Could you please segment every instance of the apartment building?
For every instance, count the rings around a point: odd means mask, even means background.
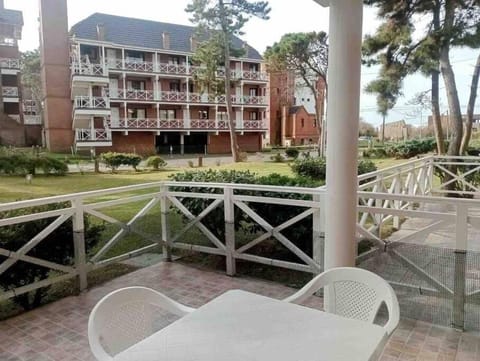
[[[210,94],[201,91],[194,79],[196,72],[202,71],[202,66],[192,64],[192,57],[198,45],[194,27],[96,13],[72,26],[67,39],[63,39],[66,35],[66,1],[41,0],[41,13],[42,51],[46,88],[54,84],[57,91],[63,91],[69,98],[69,104],[62,100],[59,107],[58,92],[53,94],[51,89],[46,89],[46,105],[48,116],[47,137],[50,148],[60,150],[68,148],[70,142],[76,149],[89,148],[98,151],[132,151],[143,154],[164,153],[230,153],[230,141],[224,95]],[[266,128],[267,90],[268,78],[262,67],[262,59],[259,53],[239,39],[234,39],[234,46],[245,49],[243,57],[232,60],[228,67],[218,68],[217,75],[221,79],[228,70],[233,80],[232,97],[238,142],[242,151],[260,151]],[[69,74],[64,73],[66,64],[69,68]],[[73,136],[68,134],[68,127],[73,131]],[[59,44],[69,49],[60,49]]]

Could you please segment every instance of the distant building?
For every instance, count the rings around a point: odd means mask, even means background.
[[[450,116],[446,115],[441,115],[440,118],[442,126],[443,131],[444,129],[445,136],[449,136],[447,134],[453,126],[453,124]],[[473,114],[472,132],[478,132],[480,129],[480,114]],[[433,118],[430,114],[430,116],[428,116],[428,127],[433,130]],[[463,120],[466,121],[466,114],[462,115]]]
[[[316,118],[315,105],[315,95],[312,90],[301,83],[292,72],[282,72],[280,73],[271,73],[269,89],[270,96],[269,119],[270,119],[268,140],[271,145],[287,146],[313,144],[318,144],[319,136],[319,122]],[[325,98],[325,87],[323,81],[319,80],[316,85],[316,89],[320,114],[323,114]]]
[[[6,9],[4,6],[4,0],[0,0],[0,79],[1,83],[0,102],[0,145],[23,146],[41,144],[41,125],[37,118],[31,118],[32,113],[26,112],[26,107],[29,103],[24,101],[25,97],[22,91],[21,82],[21,67],[20,52],[18,46],[18,42],[21,38],[23,25],[23,16],[21,11]]]
[[[379,137],[385,136],[385,140],[390,140],[394,141],[405,140],[410,138],[412,133],[412,125],[408,124],[403,120],[398,120],[400,121],[390,122],[385,124],[385,131],[383,134],[383,125],[380,126],[379,131]]]

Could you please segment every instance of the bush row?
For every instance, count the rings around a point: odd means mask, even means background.
[[[385,148],[386,154],[391,157],[394,157],[398,159],[406,159],[422,154],[434,151],[436,148],[436,140],[433,138],[427,138],[429,139],[417,140],[412,140],[401,143],[393,144],[390,145]]]
[[[30,174],[35,175],[40,169],[44,174],[65,175],[68,170],[68,166],[64,161],[48,156],[36,156],[26,153],[11,153],[9,154],[0,154],[0,174],[19,175],[23,175]]]
[[[312,158],[308,157],[301,159],[296,159],[291,165],[292,170],[296,175],[304,177],[308,177],[312,179],[319,180],[325,180],[326,176],[326,158]],[[374,163],[370,160],[360,160],[358,163],[358,175],[359,175],[375,171],[377,168]]]

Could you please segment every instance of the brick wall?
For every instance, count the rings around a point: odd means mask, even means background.
[[[290,116],[289,121],[293,123],[294,135],[293,133],[292,145],[314,144],[318,143],[319,136],[317,127],[319,126],[315,122],[315,115],[307,113],[304,107],[299,107],[296,113]]]
[[[231,152],[230,145],[230,137],[229,133],[221,133],[218,135],[209,135],[207,150],[209,154],[223,154]],[[252,152],[257,152],[261,150],[262,138],[262,133],[246,133],[243,135],[237,134],[237,140],[241,151]]]

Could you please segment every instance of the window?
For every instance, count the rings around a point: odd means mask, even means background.
[[[301,118],[301,127],[304,128],[304,122],[305,124],[304,119],[304,118]]]
[[[170,91],[179,92],[180,90],[180,83],[178,82],[170,82],[169,87],[170,85]]]
[[[249,120],[257,120],[258,118],[258,113],[254,111],[250,111],[252,112],[249,112]]]
[[[208,110],[199,110],[198,112],[198,116],[199,118],[197,119],[209,119],[208,114]]]
[[[313,120],[313,127],[315,128],[317,125],[317,121],[315,117]]]
[[[169,64],[174,65],[178,65],[180,64],[180,60],[179,57],[174,56],[170,56],[168,62]]]
[[[126,61],[129,62],[141,62],[145,61],[145,55],[143,52],[133,51],[127,51],[126,54]]]
[[[161,109],[160,112],[160,119],[164,120],[171,119],[175,119],[176,117],[176,110],[172,109],[164,110],[166,109]]]
[[[250,88],[249,93],[250,96],[257,96],[258,94],[258,89],[256,88]]]
[[[217,114],[217,119],[220,120],[228,120],[227,114],[228,115],[226,111],[218,111]]]
[[[258,64],[250,64],[250,71],[253,72],[258,72],[259,70]]]
[[[145,81],[133,80],[129,81],[128,80],[127,85],[128,89],[133,90],[145,90]]]
[[[129,117],[135,119],[145,119],[146,117],[146,109],[139,108],[135,108],[133,109],[129,109],[128,112],[129,113]]]

